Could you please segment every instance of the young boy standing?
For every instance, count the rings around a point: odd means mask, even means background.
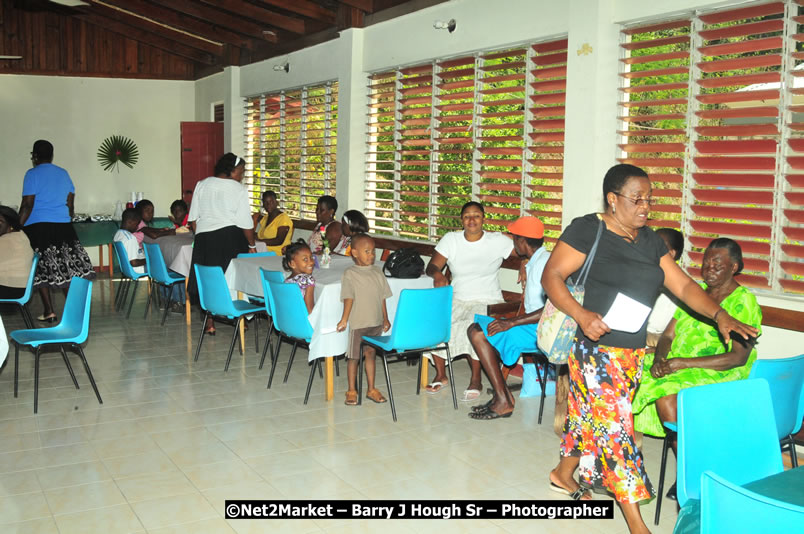
[[[374,265],[376,253],[374,240],[366,234],[357,234],[352,237],[350,253],[355,264],[345,271],[342,279],[341,298],[344,304],[343,316],[337,326],[337,331],[344,331],[349,326],[349,342],[346,355],[348,362],[347,370],[348,382],[345,405],[356,405],[358,401],[356,386],[356,382],[362,336],[380,335],[390,328],[385,300],[393,294],[381,269]],[[365,345],[363,349],[368,389],[365,396],[378,404],[387,402],[379,390],[375,388],[375,348]]]

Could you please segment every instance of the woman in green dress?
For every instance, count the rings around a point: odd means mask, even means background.
[[[677,418],[677,393],[685,388],[747,378],[757,355],[754,338],[746,342],[740,336],[733,336],[728,344],[724,344],[715,323],[680,306],[659,341],[654,355],[645,356],[642,380],[633,403],[635,431],[659,437],[664,437],[663,422],[675,422]],[[746,324],[754,326],[761,333],[762,314],[754,296],[733,278],[743,269],[742,253],[738,244],[729,238],[719,238],[711,241],[704,254],[701,270],[705,292],[722,307],[717,314],[725,312]],[[675,453],[676,439],[671,444]]]

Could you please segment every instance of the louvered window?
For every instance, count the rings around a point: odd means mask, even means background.
[[[732,237],[741,245],[745,261],[744,273],[739,278],[742,284],[782,292],[804,292],[804,111],[804,12],[799,1],[748,4],[736,9],[697,12],[679,20],[623,29],[623,40],[620,160],[644,167],[651,176],[658,204],[653,207],[651,225],[680,227],[689,242],[684,265],[697,276],[704,248],[716,236]]]
[[[490,228],[503,229],[509,221],[526,214],[538,215],[546,223],[548,240],[553,242],[560,232],[563,167],[563,144],[567,41],[562,40],[441,60],[369,76],[367,167],[365,210],[373,231],[383,234],[436,241],[446,232],[460,228],[459,208],[470,199],[484,203]]]
[[[323,194],[335,195],[338,92],[337,81],[323,85],[303,88],[262,95],[246,99],[246,177],[254,210],[261,208],[262,191],[271,190],[277,192],[280,208],[292,217],[307,220],[315,220],[316,199]]]

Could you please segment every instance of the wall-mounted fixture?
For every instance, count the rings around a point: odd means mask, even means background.
[[[0,60],[19,60],[23,59],[23,57],[18,55],[0,55]]]
[[[447,22],[438,20],[434,21],[433,27],[436,29],[447,29],[451,33],[455,31],[457,23],[455,19],[451,19]]]
[[[289,62],[285,62],[284,64],[278,64],[273,66],[273,70],[276,71],[283,71],[287,73],[289,73],[290,67]]]

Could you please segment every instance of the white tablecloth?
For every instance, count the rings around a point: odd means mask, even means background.
[[[8,353],[9,345],[8,339],[6,333],[2,319],[0,316],[0,366],[1,368],[6,359]]]
[[[175,235],[161,237],[157,239],[152,239],[145,236],[144,241],[148,243],[155,243],[159,245],[161,251],[166,264],[169,269],[185,277],[189,276],[192,253],[193,234],[189,233],[183,233]]]
[[[339,355],[346,352],[348,341],[347,332],[334,331],[342,315],[343,306],[340,300],[341,280],[343,272],[354,263],[350,257],[333,256],[330,269],[316,269],[313,274],[316,280],[315,295],[315,306],[309,318],[314,330],[309,353],[309,361],[322,357]],[[280,257],[264,257],[262,258],[239,258],[232,261],[225,274],[230,289],[256,296],[263,296],[259,267],[267,270],[282,271]],[[400,291],[407,288],[432,288],[432,281],[430,277],[424,276],[417,279],[406,279],[388,278],[389,285],[394,295],[386,301],[389,318],[393,323]],[[377,262],[378,266],[382,267],[382,262]]]

